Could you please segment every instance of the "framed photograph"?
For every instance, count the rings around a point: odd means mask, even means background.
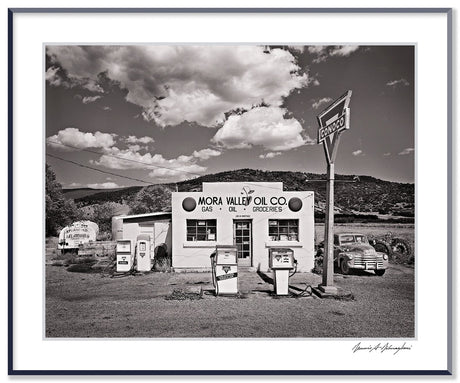
[[[10,375],[452,375],[452,8],[97,8],[89,9],[9,9],[9,186],[9,285],[8,342]]]

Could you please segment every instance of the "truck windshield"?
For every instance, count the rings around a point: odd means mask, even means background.
[[[356,242],[363,243],[367,243],[367,238],[363,235],[357,235],[355,236],[356,238]]]
[[[351,243],[355,242],[355,239],[353,235],[344,235],[340,236],[340,241],[342,244]]]

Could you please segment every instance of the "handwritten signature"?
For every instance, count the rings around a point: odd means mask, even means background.
[[[393,352],[393,355],[395,355],[401,351],[411,350],[413,345],[409,345],[405,342],[400,345],[394,345],[388,342],[384,343],[380,343],[372,345],[364,345],[360,342],[354,345],[352,349],[353,353],[360,351],[366,351],[370,353],[373,352],[378,352],[383,353],[387,351]]]

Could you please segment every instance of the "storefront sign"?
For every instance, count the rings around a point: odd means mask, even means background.
[[[198,198],[198,204],[203,212],[212,212],[213,208],[220,207],[221,210],[223,206],[231,212],[236,212],[238,207],[249,207],[250,210],[254,212],[281,212],[288,202],[284,196],[260,196],[252,197],[228,196],[224,197],[212,196],[202,196]]]

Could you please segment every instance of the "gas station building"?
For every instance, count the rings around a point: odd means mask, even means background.
[[[203,182],[201,192],[172,192],[172,213],[153,213],[134,216],[114,217],[112,225],[113,239],[130,239],[135,243],[137,234],[149,234],[151,238],[151,257],[160,240],[166,243],[172,258],[172,266],[175,271],[186,270],[209,270],[211,266],[210,256],[219,245],[237,245],[238,266],[267,272],[269,268],[269,250],[276,248],[288,248],[293,250],[298,272],[309,272],[314,266],[314,193],[310,191],[284,191],[282,182]]]

